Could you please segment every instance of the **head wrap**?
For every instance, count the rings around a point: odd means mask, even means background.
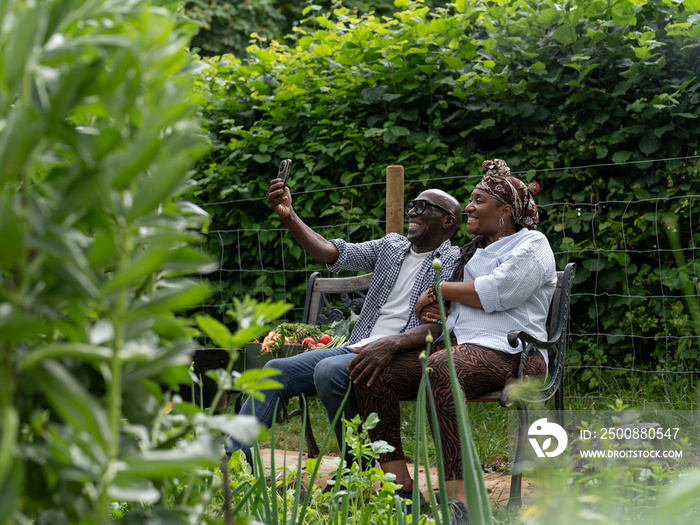
[[[503,159],[485,160],[482,164],[485,174],[483,178],[474,188],[483,190],[504,204],[510,205],[513,209],[511,216],[515,224],[528,229],[535,229],[539,222],[539,216],[533,197],[539,190],[539,184],[534,181],[528,185],[516,178],[510,176],[510,169]]]

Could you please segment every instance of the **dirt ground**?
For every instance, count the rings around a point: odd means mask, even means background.
[[[482,472],[485,484],[488,491],[490,500],[494,503],[505,505],[509,497],[511,476],[500,472]],[[286,465],[296,464],[298,452],[276,450],[274,459],[276,467],[283,465],[286,457]],[[527,507],[537,489],[535,485],[528,479],[522,479],[522,490],[523,508]],[[325,487],[329,478],[329,473],[335,469],[322,461],[316,484],[321,488]],[[419,485],[420,489],[427,497],[427,480],[424,469],[420,468]],[[264,465],[269,469],[271,462],[271,449],[263,449],[261,453]],[[430,468],[431,485],[435,488],[438,484],[437,472],[435,468]],[[333,456],[323,456],[327,460],[334,460]],[[409,465],[409,471],[413,473],[413,465]]]

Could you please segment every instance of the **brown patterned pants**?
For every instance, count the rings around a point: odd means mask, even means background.
[[[381,462],[404,459],[400,431],[401,416],[399,401],[415,399],[418,393],[422,372],[419,356],[421,349],[396,355],[369,389],[364,385],[353,385],[359,410],[364,419],[373,412],[379,416],[380,420],[377,426],[368,432],[372,441],[383,440],[395,447],[395,451],[380,455]],[[510,354],[469,344],[456,344],[452,342],[452,352],[458,379],[465,399],[470,399],[486,393],[502,389],[507,381],[517,376],[520,354]],[[455,403],[451,388],[446,349],[440,344],[434,346],[428,360],[429,378],[436,405],[446,478],[447,480],[462,479],[462,453],[456,415]],[[542,355],[538,352],[530,356],[524,371],[532,377],[543,377],[546,373],[546,365]],[[432,418],[428,417],[432,429]]]

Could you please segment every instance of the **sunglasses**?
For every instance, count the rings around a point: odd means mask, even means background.
[[[427,206],[430,206],[444,211],[451,216],[452,213],[448,210],[438,205],[433,203],[426,200],[419,199],[407,202],[405,206],[405,212],[407,215],[412,208],[416,215],[421,215],[425,211]]]

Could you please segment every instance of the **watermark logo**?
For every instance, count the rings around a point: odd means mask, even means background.
[[[546,457],[558,457],[564,450],[568,443],[568,438],[565,429],[556,423],[548,422],[547,418],[543,418],[534,422],[530,427],[528,431],[529,440],[537,456],[541,458]],[[540,448],[539,440],[531,436],[547,436]],[[552,444],[552,438],[555,438],[557,442],[556,448],[550,451]]]

